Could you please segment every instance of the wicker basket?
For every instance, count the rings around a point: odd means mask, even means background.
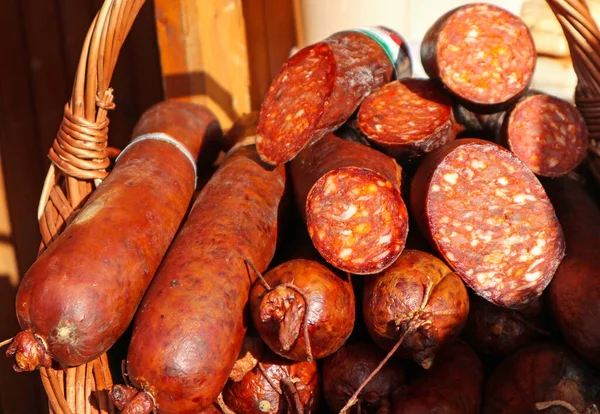
[[[107,112],[114,107],[112,90],[109,85],[121,47],[142,5],[145,0],[106,0],[89,29],[82,51],[70,101],[65,105],[63,121],[49,154],[52,164],[48,172],[42,192],[38,212],[42,241],[40,253],[60,234],[69,220],[100,182],[107,176],[111,163],[118,151],[107,147],[108,122]],[[600,33],[584,0],[546,0],[558,19],[566,35],[578,81],[576,92],[576,104],[586,120],[590,132],[591,144],[587,163],[595,177],[600,181]],[[98,359],[83,365],[62,370],[41,368],[40,373],[43,385],[48,396],[51,413],[68,414],[115,413],[115,409],[108,397],[107,391],[113,384],[106,353]]]
[[[571,56],[578,81],[575,93],[575,103],[585,120],[589,131],[590,143],[587,160],[588,167],[598,182],[600,182],[600,32],[590,12],[585,0],[546,0],[561,25],[568,42]]]

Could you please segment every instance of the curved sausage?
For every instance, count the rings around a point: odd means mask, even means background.
[[[453,113],[451,100],[444,94],[434,82],[428,79],[414,79],[408,78],[388,83],[367,97],[361,105],[357,115],[359,128],[366,136],[372,145],[394,158],[408,158],[421,156],[437,148],[454,139],[463,128],[456,122]]]
[[[264,275],[264,280],[269,286],[268,290],[260,281],[255,282],[250,295],[250,308],[253,322],[261,337],[273,352],[291,360],[302,361],[323,358],[338,350],[347,340],[353,330],[355,315],[355,304],[353,287],[348,279],[344,280],[320,263],[303,259],[296,259],[284,263],[272,269]]]
[[[540,316],[541,310],[533,314],[524,314],[518,311],[497,306],[473,294],[470,298],[470,310],[468,320],[463,333],[466,340],[480,353],[496,356],[506,356],[522,346],[532,342],[541,336],[546,336],[550,334],[542,329]]]
[[[478,414],[480,410],[484,383],[484,373],[482,363],[477,355],[467,344],[460,340],[456,340],[440,349],[440,351],[432,368],[426,371],[419,371],[416,377],[408,385],[401,387],[394,397],[392,414],[427,414],[432,413],[455,414]]]
[[[310,236],[315,247],[327,262],[339,269],[356,274],[368,274],[377,273],[392,264],[404,248],[408,231],[408,217],[406,207],[400,193],[402,170],[393,159],[373,149],[355,142],[350,142],[331,134],[304,149],[291,164],[291,176],[298,209],[305,218]]]
[[[600,209],[581,182],[573,176],[567,176],[556,179],[543,181],[564,230],[567,243],[567,253],[548,289],[547,299],[551,315],[567,341],[581,356],[596,367],[600,369],[600,327],[597,323],[600,319],[600,309],[597,305],[600,301],[600,268],[598,260],[600,256]]]
[[[411,75],[411,64],[404,40],[396,33],[381,26],[366,29],[338,32],[322,41],[306,47],[299,51],[286,62],[270,86],[261,108],[257,130],[257,148],[262,159],[267,162],[276,165],[290,161],[306,146],[340,127],[352,114],[363,99],[376,89],[392,79],[395,71],[398,78]]]
[[[322,370],[323,390],[325,399],[330,409],[337,413],[343,408],[353,393],[357,390],[385,357],[385,353],[373,344],[364,342],[343,345],[335,354],[325,358]],[[392,394],[395,390],[405,383],[405,375],[404,368],[396,361],[390,359],[360,393],[356,405],[361,413],[379,413],[381,409],[390,407]]]
[[[391,350],[402,335],[406,335],[395,356],[413,359],[427,370],[432,364],[437,350],[446,343],[451,341],[460,333],[466,322],[469,310],[469,300],[467,291],[460,277],[453,272],[440,260],[430,254],[414,250],[405,250],[394,264],[379,274],[366,279],[363,300],[363,314],[369,333],[375,342],[385,350]]]
[[[564,255],[565,247],[563,233],[553,208],[543,188],[533,173],[509,151],[498,145],[477,139],[458,139],[427,155],[420,164],[411,186],[411,206],[420,227],[454,271],[479,295],[500,306],[516,308],[525,306],[539,297],[552,278]]]
[[[552,343],[536,343],[522,348],[499,365],[486,382],[482,414],[530,414],[589,413],[596,412],[592,409],[600,389],[600,381],[597,374],[579,360],[565,347]]]
[[[137,395],[150,395],[160,413],[196,413],[215,401],[226,382],[241,348],[246,328],[244,312],[252,282],[257,278],[246,265],[245,260],[252,262],[260,271],[264,271],[274,255],[278,228],[278,212],[285,188],[285,170],[283,166],[273,169],[265,167],[260,161],[253,145],[239,149],[227,157],[197,198],[185,223],[169,250],[142,303],[134,322],[133,333],[127,356],[128,375],[134,387],[146,391]],[[130,405],[124,413],[138,413],[136,406]]]
[[[421,60],[426,73],[432,78],[439,81],[467,107],[490,112],[496,111],[506,107],[524,93],[532,80],[536,59],[536,53],[532,37],[526,25],[520,18],[497,6],[479,3],[461,6],[441,16],[427,32],[421,45]]]
[[[91,361],[107,351],[126,330],[188,208],[195,185],[194,162],[203,143],[220,135],[220,128],[213,114],[204,107],[175,101],[166,101],[156,105],[143,115],[134,130],[133,137],[156,133],[166,134],[183,149],[161,139],[166,135],[154,135],[155,139],[146,139],[135,142],[122,153],[111,174],[103,181],[71,223],[28,270],[19,288],[16,303],[17,316],[22,330],[6,353],[17,358],[15,369],[29,371],[49,363],[50,357],[64,366],[75,366]]]
[[[279,414],[295,413],[300,414],[317,412],[320,395],[320,383],[316,362],[291,362],[268,351],[253,370],[248,373],[238,382],[229,381],[223,391],[223,399],[228,408],[239,414],[260,414],[264,413]]]

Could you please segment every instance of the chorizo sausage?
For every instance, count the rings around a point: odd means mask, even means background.
[[[453,113],[451,100],[442,92],[434,82],[428,79],[412,79],[408,78],[388,83],[367,97],[361,105],[358,112],[357,121],[359,128],[366,136],[372,145],[394,158],[407,158],[421,156],[454,139],[463,128],[456,122]]]
[[[532,37],[525,23],[518,17],[499,7],[488,4],[477,3],[462,6],[452,10],[440,17],[426,33],[421,46],[421,60],[425,71],[430,78],[438,80],[466,106],[488,112],[494,112],[506,107],[524,93],[531,82],[536,61],[536,53]]]
[[[398,342],[400,337],[405,336],[395,355],[413,359],[426,369],[432,365],[436,351],[446,343],[451,341],[460,333],[466,322],[469,310],[469,300],[467,291],[460,277],[453,272],[440,260],[430,254],[414,250],[404,250],[394,264],[381,273],[366,279],[363,300],[363,314],[366,325],[373,340],[382,348],[389,351]]]
[[[405,41],[396,33],[380,26],[366,29],[338,32],[322,41],[301,49],[285,63],[268,90],[261,108],[258,123],[256,145],[263,161],[276,165],[290,161],[306,146],[338,128],[350,117],[364,98],[371,92],[392,79],[395,71],[398,78],[411,75],[411,64]]]
[[[600,303],[600,268],[598,260],[600,256],[600,209],[576,175],[543,181],[564,230],[567,243],[567,253],[548,289],[547,300],[550,313],[566,340],[583,358],[600,369],[600,327],[598,323],[600,316],[600,309],[593,304]]]
[[[63,366],[75,366],[91,361],[109,349],[126,330],[187,210],[194,190],[196,158],[203,142],[218,138],[220,128],[213,114],[204,107],[173,101],[166,101],[158,104],[143,114],[132,135],[138,138],[122,153],[112,172],[98,187],[83,208],[65,230],[34,263],[24,277],[17,294],[16,305],[17,316],[22,329],[8,349],[7,354],[16,358],[16,371],[30,371],[50,363],[51,357]]]
[[[127,357],[128,376],[135,387],[144,391],[137,394],[147,400],[151,400],[160,413],[196,413],[215,401],[225,384],[240,351],[246,330],[244,312],[251,285],[257,276],[246,266],[245,260],[252,262],[259,271],[265,271],[274,254],[277,240],[278,212],[285,188],[285,167],[269,168],[261,163],[253,145],[239,148],[227,157],[197,198],[183,227],[170,248],[137,313]],[[129,405],[124,413],[140,412],[135,405]]]
[[[263,280],[255,282],[250,294],[250,308],[253,322],[261,337],[272,351],[286,358],[296,361],[312,360],[326,357],[339,349],[347,340],[353,330],[355,315],[355,304],[353,287],[348,279],[344,280],[320,263],[302,258],[283,263],[266,273]]]
[[[562,230],[551,204],[542,186],[533,173],[509,151],[498,145],[477,139],[457,139],[424,157],[415,175],[411,188],[411,206],[420,227],[450,266],[477,294],[500,306],[516,308],[525,306],[539,297],[552,278],[564,255],[565,245]]]
[[[300,414],[317,412],[320,395],[320,383],[316,362],[293,362],[280,357],[268,350],[262,359],[253,370],[246,374],[239,382],[229,381],[223,391],[223,400],[228,408],[236,413],[253,414],[269,413],[274,414],[285,414],[289,413]]]
[[[402,170],[393,159],[373,149],[357,143],[348,141],[330,134],[305,149],[292,161],[290,170],[297,206],[306,221],[311,239],[315,247],[327,262],[339,269],[356,274],[366,274],[377,273],[392,264],[404,248],[408,231],[408,219],[406,207],[400,193]]]
[[[432,368],[425,371],[421,371],[408,385],[401,387],[394,397],[392,414],[426,414],[433,413],[456,414],[478,414],[480,410],[484,383],[484,372],[482,363],[476,353],[464,341],[457,340],[442,347]]]
[[[463,334],[466,340],[480,353],[495,356],[506,356],[524,345],[532,342],[541,336],[548,336],[550,334],[541,327],[541,308],[535,313],[524,314],[519,311],[496,306],[476,295],[471,295],[469,316]]]
[[[485,386],[482,414],[533,414],[592,413],[597,412],[597,406],[594,410],[595,401],[600,390],[600,382],[597,374],[584,364],[566,348],[554,343],[535,343],[524,347],[503,361],[490,376]]]
[[[557,177],[563,175],[576,168],[584,159],[588,145],[588,132],[584,119],[576,108],[570,103],[562,99],[541,93],[531,92],[521,99],[507,111],[489,115],[481,114],[477,115],[468,114],[468,110],[462,109],[460,113],[464,120],[468,122],[471,127],[477,128],[477,123],[482,131],[510,150],[528,167],[538,176]],[[475,118],[476,122],[471,122]]]
[[[385,353],[374,344],[363,342],[346,344],[335,353],[325,359],[322,369],[323,389],[324,397],[330,409],[337,413],[343,408],[352,395],[365,381],[385,357]],[[376,413],[380,410],[391,406],[392,393],[405,383],[405,372],[403,366],[398,361],[390,360],[383,367],[362,390],[358,396],[358,401],[356,405],[361,413]]]

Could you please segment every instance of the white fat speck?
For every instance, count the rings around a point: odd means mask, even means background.
[[[532,201],[536,201],[537,199],[533,195],[527,194],[529,195],[525,195],[525,200]]]
[[[337,189],[337,187],[332,176],[330,176],[326,179],[325,186],[325,190],[324,195],[328,195],[333,192]]]
[[[341,231],[341,234],[344,235],[350,235],[352,234],[352,230],[348,229]]]
[[[433,192],[437,192],[440,191],[440,186],[436,184],[432,185],[431,189]]]
[[[506,177],[502,177],[497,180],[497,181],[499,184],[504,186],[508,185],[508,179]]]
[[[542,253],[543,255],[543,248],[546,244],[545,240],[541,239],[537,239],[536,244],[537,245],[533,247],[531,251],[531,254],[535,256],[540,256]]]
[[[339,256],[341,259],[345,259],[349,257],[352,253],[354,251],[350,248],[345,248],[340,251]]]
[[[477,246],[479,244],[479,240],[475,239],[473,239],[472,241],[471,239],[470,245],[473,247]]]
[[[559,162],[559,160],[554,157],[552,157],[548,159],[547,163],[549,167],[553,167],[556,166]]]
[[[342,214],[338,216],[340,220],[347,220],[354,216],[358,210],[358,209],[355,205],[351,204]]]
[[[477,38],[478,36],[478,31],[474,29],[473,29],[468,32],[467,36],[473,38]]]
[[[444,216],[440,218],[440,223],[445,224],[449,223],[450,222],[450,218],[446,216]]]
[[[377,132],[381,132],[382,128],[383,130],[382,125],[378,124],[377,124],[375,125],[375,129]]]
[[[477,169],[481,169],[486,168],[487,164],[483,161],[477,160],[472,160],[471,163],[472,168]]]
[[[387,184],[383,181],[379,180],[377,180],[377,184],[382,187],[385,187],[386,185]]]
[[[356,259],[351,259],[351,263],[357,264],[361,264],[365,262],[365,258],[354,258]]]
[[[525,274],[525,280],[529,282],[532,282],[537,280],[538,279],[539,279],[542,274],[539,270],[535,272]]]
[[[374,261],[378,261],[383,259],[388,256],[390,252],[389,250],[385,250],[385,251],[378,255],[373,258]]]
[[[528,272],[532,270],[538,265],[544,262],[544,258],[540,258],[540,259],[535,260],[529,267],[527,270]]]
[[[446,255],[446,256],[448,260],[455,261],[456,259],[456,258],[453,253],[449,252]]]
[[[525,201],[525,197],[527,197],[523,194],[518,194],[513,197],[513,202],[517,203],[518,204],[523,204]]]
[[[488,280],[488,273],[484,272],[480,272],[482,273],[477,273],[476,276],[478,283],[483,284]]]
[[[448,183],[453,185],[456,184],[458,178],[458,174],[456,173],[448,173],[443,176],[444,181],[448,182]]]
[[[391,234],[387,234],[380,237],[377,244],[379,245],[389,243],[391,240],[392,236]]]
[[[300,111],[299,109],[295,115],[296,119],[297,118],[301,116],[305,113],[304,109],[300,109]]]
[[[465,225],[465,229],[468,231],[472,231],[473,230],[473,226],[469,225]]]

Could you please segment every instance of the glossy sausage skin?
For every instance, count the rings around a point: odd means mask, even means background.
[[[317,412],[320,394],[320,383],[316,362],[293,362],[276,355],[268,351],[256,367],[248,373],[238,382],[229,381],[223,391],[223,399],[228,408],[237,413],[257,414],[266,413],[277,414],[296,413],[297,407],[294,403],[294,394],[297,394],[302,413],[308,414]]]
[[[376,89],[391,80],[395,69],[398,77],[411,75],[411,64],[405,43],[398,34],[383,28],[375,28],[388,42],[397,44],[398,55],[393,63],[378,41],[363,32],[355,31],[343,31],[332,35],[323,41],[305,47],[292,56],[284,65],[272,83],[262,104],[257,127],[257,147],[262,159],[269,163],[276,165],[290,161],[306,146],[339,128],[352,114],[364,98]]]
[[[196,413],[215,401],[225,384],[240,351],[246,328],[244,311],[252,283],[257,277],[246,265],[245,260],[250,260],[261,273],[266,269],[275,252],[280,204],[285,188],[285,170],[283,166],[275,168],[267,167],[260,162],[254,146],[245,146],[238,149],[227,157],[199,195],[182,229],[174,241],[144,299],[135,320],[133,333],[127,357],[128,374],[134,386],[151,394],[160,413]]]
[[[305,330],[308,323],[308,335],[312,359],[318,359],[330,355],[342,346],[351,334],[354,325],[355,313],[354,291],[349,280],[340,277],[318,262],[302,259],[296,259],[281,264],[265,274],[264,278],[271,288],[268,292],[260,281],[255,282],[250,295],[250,308],[254,325],[263,339],[274,352],[286,358],[297,361],[305,361],[309,358],[305,335]]]
[[[377,344],[385,350],[390,350],[405,332],[409,332],[396,353],[398,357],[411,358],[425,368],[429,368],[434,362],[435,355],[440,347],[451,341],[460,333],[466,322],[469,310],[469,300],[466,288],[459,276],[433,255],[415,250],[405,250],[394,264],[381,273],[366,279],[363,300],[363,315],[370,335]]]
[[[352,395],[386,356],[386,354],[374,344],[369,342],[357,342],[359,343],[346,344],[335,353],[324,360],[322,371],[324,397],[330,409],[335,412],[339,412],[349,400]],[[379,413],[382,408],[390,406],[393,392],[405,383],[405,372],[403,366],[393,359],[386,363],[383,367],[365,387],[358,396],[358,401],[352,410],[360,408],[360,413]]]
[[[569,344],[586,360],[600,369],[600,306],[600,233],[600,209],[580,181],[572,177],[568,176],[552,180],[545,180],[544,184],[553,203],[564,231],[567,244],[567,255],[559,267],[553,280],[548,289],[547,299],[551,315]]]
[[[421,370],[409,384],[399,389],[394,398],[392,414],[427,414],[431,413],[456,414],[478,414],[480,409],[484,382],[484,374],[482,362],[472,348],[460,340],[456,340],[441,349],[433,367],[425,371]]]
[[[600,387],[600,380],[597,373],[573,355],[571,351],[562,345],[540,342],[522,348],[503,361],[500,365],[491,375],[486,383],[482,414],[536,414],[540,413],[557,414],[573,412],[559,406],[553,406],[542,410],[535,407],[537,403],[541,403],[553,401],[561,401],[569,404],[579,413],[592,413],[597,411],[591,409],[596,400]]]
[[[67,228],[34,263],[25,276],[18,291],[16,306],[18,319],[25,333],[33,333],[46,344],[49,355],[63,366],[79,365],[91,361],[109,349],[127,328],[187,210],[193,193],[195,180],[193,167],[182,151],[170,143],[154,140],[136,142],[122,154],[112,172],[102,183]],[[220,128],[213,114],[204,107],[173,101],[166,101],[156,105],[143,115],[133,132],[134,137],[153,132],[166,133],[184,145],[195,160],[204,141],[220,134]],[[17,358],[20,371],[35,369],[36,363],[28,364],[18,339],[13,344],[11,351]]]

